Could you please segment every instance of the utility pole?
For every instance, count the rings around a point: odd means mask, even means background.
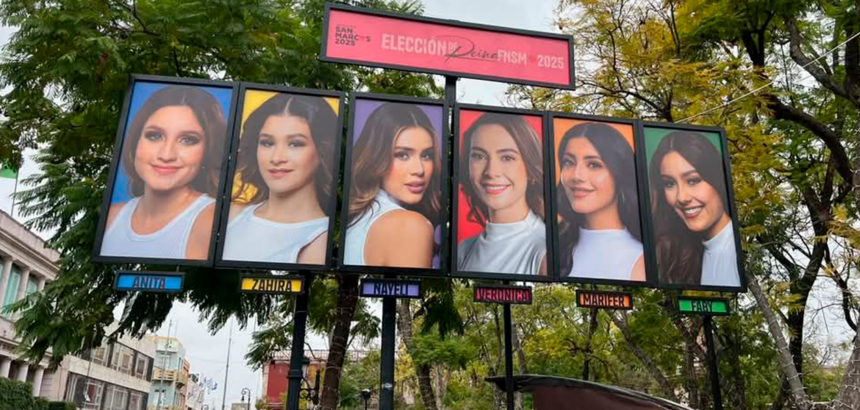
[[[229,373],[229,367],[230,357],[232,338],[232,322],[231,320],[229,330],[228,343],[227,360],[225,370],[225,376],[223,389],[222,402],[222,406],[221,410],[225,410],[226,402],[226,397],[227,385]]]

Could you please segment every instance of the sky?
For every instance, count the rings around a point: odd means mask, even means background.
[[[189,304],[175,304],[163,327],[156,332],[160,337],[169,335],[179,338],[187,352],[187,358],[191,363],[191,372],[213,379],[218,385],[217,390],[208,392],[205,401],[213,409],[221,409],[230,325],[226,326],[214,335],[209,333],[205,322],[200,322],[198,313]],[[541,31],[553,31],[553,16],[554,0],[534,0],[530,1],[512,0],[424,0],[426,16],[521,29]],[[261,371],[252,371],[245,363],[244,356],[248,349],[255,324],[251,323],[244,329],[233,326],[229,364],[230,368],[226,391],[226,408],[230,408],[230,403],[239,402],[242,388],[249,388],[255,398],[260,397],[262,388]],[[507,84],[476,80],[462,79],[458,83],[458,102],[501,105]],[[11,193],[15,190],[15,180],[0,178],[0,209],[22,220],[16,208],[13,214]],[[31,158],[36,152],[29,150],[24,153],[25,161],[19,173],[19,180],[40,172]],[[318,335],[310,335],[309,342],[314,349],[327,349],[325,339]],[[0,48],[8,42],[13,29],[0,26]],[[46,239],[51,234],[42,232],[41,236]]]

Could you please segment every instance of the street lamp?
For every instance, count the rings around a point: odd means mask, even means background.
[[[370,389],[364,389],[361,391],[361,395],[364,401],[365,407],[364,405],[365,410],[368,410],[368,401],[370,400],[371,396],[372,393]]]
[[[245,409],[250,410],[251,398],[250,389],[248,388],[243,388],[241,391],[241,402],[244,403],[246,394],[248,397],[248,404],[247,404]]]
[[[315,405],[319,404],[320,374],[318,366],[315,374],[315,379],[312,387],[306,377],[310,366],[310,359],[304,356],[302,364],[302,385],[300,388],[300,396],[311,402]]]

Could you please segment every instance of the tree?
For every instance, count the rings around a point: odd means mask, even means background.
[[[323,0],[225,0],[209,1],[153,0],[96,1],[64,0],[54,2],[5,0],[0,3],[0,23],[17,28],[6,47],[0,67],[0,87],[11,90],[0,98],[0,161],[19,165],[25,148],[39,148],[36,160],[42,172],[22,182],[30,188],[19,194],[22,217],[32,217],[27,225],[35,230],[56,232],[48,243],[61,253],[59,278],[15,307],[26,312],[16,325],[31,360],[39,359],[51,348],[54,360],[99,344],[118,304],[125,303],[125,313],[114,336],[125,333],[138,335],[161,324],[175,301],[189,302],[198,309],[214,333],[233,315],[243,327],[252,316],[263,322],[280,308],[276,299],[266,296],[236,296],[238,273],[205,268],[187,269],[186,290],[176,295],[156,294],[128,295],[112,291],[113,271],[117,268],[141,268],[137,266],[96,265],[89,260],[125,89],[131,73],[261,82],[301,87],[344,90],[367,89],[419,96],[439,94],[431,77],[321,63],[319,57]],[[335,301],[335,315],[328,318],[332,334],[332,348],[322,400],[324,408],[336,407],[341,367],[353,317],[357,307],[357,279],[339,277],[337,291],[324,293]],[[370,0],[357,3],[379,9],[420,13],[419,3]]]

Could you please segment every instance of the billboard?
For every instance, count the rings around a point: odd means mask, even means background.
[[[340,167],[340,147],[342,132],[343,93],[242,83],[228,173],[229,205],[223,208],[217,261],[220,266],[253,267],[283,270],[331,266],[332,244],[329,234],[334,228]]]
[[[656,255],[656,267],[661,287],[704,290],[741,291],[746,290],[746,281],[742,272],[740,242],[725,132],[722,128],[687,126],[658,123],[644,123],[642,128],[648,172],[647,184],[650,192],[651,222],[654,231],[653,248]]]
[[[567,89],[574,88],[573,43],[571,36],[521,30],[370,10],[363,8],[327,3],[324,23],[321,56],[322,61],[359,64],[363,65],[526,84]]]
[[[550,242],[550,224],[546,224],[546,216],[551,214],[547,197],[546,146],[544,116],[541,112],[472,105],[458,105],[454,112],[455,121],[454,180],[457,186],[452,209],[456,216],[452,222],[454,240],[451,273],[456,276],[493,278],[536,281],[551,280],[553,263]]]
[[[134,76],[123,107],[102,212],[97,230],[93,259],[100,262],[161,263],[196,265],[211,264],[214,254],[213,238],[216,234],[226,155],[237,86],[231,83],[166,77]]]
[[[441,275],[446,234],[447,158],[447,107],[443,101],[437,100],[356,93],[351,98],[350,128],[347,143],[343,193],[342,224],[340,268],[347,270]]]
[[[636,156],[638,149],[635,120],[579,115],[567,113],[550,113],[553,184],[551,189],[555,227],[553,231],[558,263],[559,281],[641,286],[648,282],[647,268],[651,262],[648,231],[642,219],[642,210],[647,209],[646,194],[640,194],[639,183],[642,174]]]

